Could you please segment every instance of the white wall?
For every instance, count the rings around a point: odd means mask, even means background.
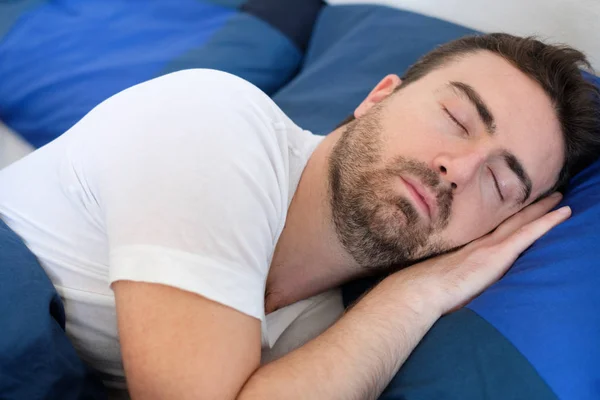
[[[436,17],[464,25],[477,30],[489,32],[502,31],[519,35],[536,35],[554,42],[566,43],[579,49],[586,53],[596,70],[600,72],[600,0],[441,0],[327,0],[331,4],[355,4],[368,3],[388,5]]]

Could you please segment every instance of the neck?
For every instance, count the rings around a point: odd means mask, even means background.
[[[329,193],[328,164],[329,156],[334,145],[342,132],[338,129],[323,140],[312,154],[302,175],[288,211],[285,226],[276,246],[267,281],[265,309],[269,313],[290,304],[317,294],[341,284],[360,275],[360,269],[338,240],[332,220]]]

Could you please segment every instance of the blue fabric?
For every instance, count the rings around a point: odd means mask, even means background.
[[[24,1],[0,3],[0,48],[0,119],[36,147],[44,145],[67,130],[97,104],[123,89],[176,69],[189,68],[210,68],[223,70],[238,75],[255,84],[267,93],[273,93],[297,71],[302,55],[293,42],[275,28],[252,15],[243,13],[233,7],[244,3],[238,0],[151,0],[141,1],[119,0],[66,0]]]
[[[287,0],[283,2],[280,0],[248,0],[241,8],[243,11],[256,16],[282,32],[300,49],[304,52],[310,40],[315,20],[317,16],[324,4],[324,0]]]
[[[378,400],[510,400],[557,400],[557,397],[531,364],[505,337],[486,321],[471,310],[463,308],[441,318],[437,321],[411,354]]]
[[[15,0],[17,1],[0,2],[0,38],[2,38],[5,34],[22,14],[34,8],[46,0]]]
[[[468,306],[485,319],[522,353],[552,390],[562,399],[586,400],[600,399],[600,262],[600,162],[578,175],[563,202],[572,206],[574,214],[569,221],[554,229],[523,254],[506,277]],[[316,25],[303,69],[294,80],[274,96],[279,105],[301,126],[325,135],[348,116],[379,80],[389,73],[401,73],[419,57],[437,45],[471,32],[466,28],[408,12],[375,6],[331,6],[323,10]],[[369,286],[363,281],[344,287],[346,298],[355,298]],[[411,385],[401,379],[394,379],[387,393],[402,393],[394,390],[395,385]],[[486,374],[482,371],[473,371],[472,379],[486,381]],[[428,361],[435,363],[441,355]],[[598,83],[600,79],[587,75]],[[407,372],[404,376],[418,375]]]
[[[37,147],[50,141],[68,129],[97,104],[119,91],[153,77],[161,70],[167,61],[204,42],[234,14],[234,10],[192,0],[130,2],[126,0],[96,1],[64,0],[46,3],[21,17],[0,43],[0,113],[0,119]]]
[[[262,20],[246,13],[236,13],[204,44],[191,49],[185,53],[171,61],[160,71],[160,75],[184,69],[201,67],[225,71],[240,77],[252,83],[269,95],[288,82],[296,71],[302,59],[302,54],[289,39]]]
[[[3,308],[0,317],[0,398],[4,400],[55,399],[67,400],[84,399],[105,399],[106,395],[103,386],[79,358],[64,331],[65,323],[65,315],[62,303],[52,284],[34,256],[15,233],[0,219],[0,304]]]

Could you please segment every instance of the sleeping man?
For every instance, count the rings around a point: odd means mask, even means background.
[[[600,146],[597,90],[582,77],[579,67],[588,66],[583,53],[501,33],[459,39],[429,53],[407,71],[403,80],[394,75],[385,76],[354,111],[353,117],[324,138],[298,128],[270,99],[251,84],[223,72],[188,69],[126,89],[99,105],[60,138],[0,172],[0,212],[5,222],[26,241],[64,300],[70,337],[82,358],[113,384],[124,377],[132,399],[375,399],[438,317],[463,305],[503,275],[525,248],[571,214],[568,207],[552,211],[570,177],[590,161]],[[334,323],[342,307],[334,300],[332,316],[286,354],[261,361],[294,321],[312,324],[306,316],[337,295],[327,291],[355,278],[376,274],[386,277]]]

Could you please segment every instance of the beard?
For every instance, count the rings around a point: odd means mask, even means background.
[[[332,150],[329,161],[329,197],[333,221],[338,238],[345,249],[361,267],[372,273],[387,271],[392,267],[396,269],[413,264],[419,260],[449,251],[452,247],[435,236],[448,225],[453,197],[451,188],[442,186],[439,175],[422,162],[399,156],[384,165],[382,159],[383,145],[379,120],[379,109],[375,108],[368,114],[347,124],[344,132]],[[408,175],[417,178],[435,194],[439,212],[435,221],[425,221],[410,201],[396,190],[399,176]]]

